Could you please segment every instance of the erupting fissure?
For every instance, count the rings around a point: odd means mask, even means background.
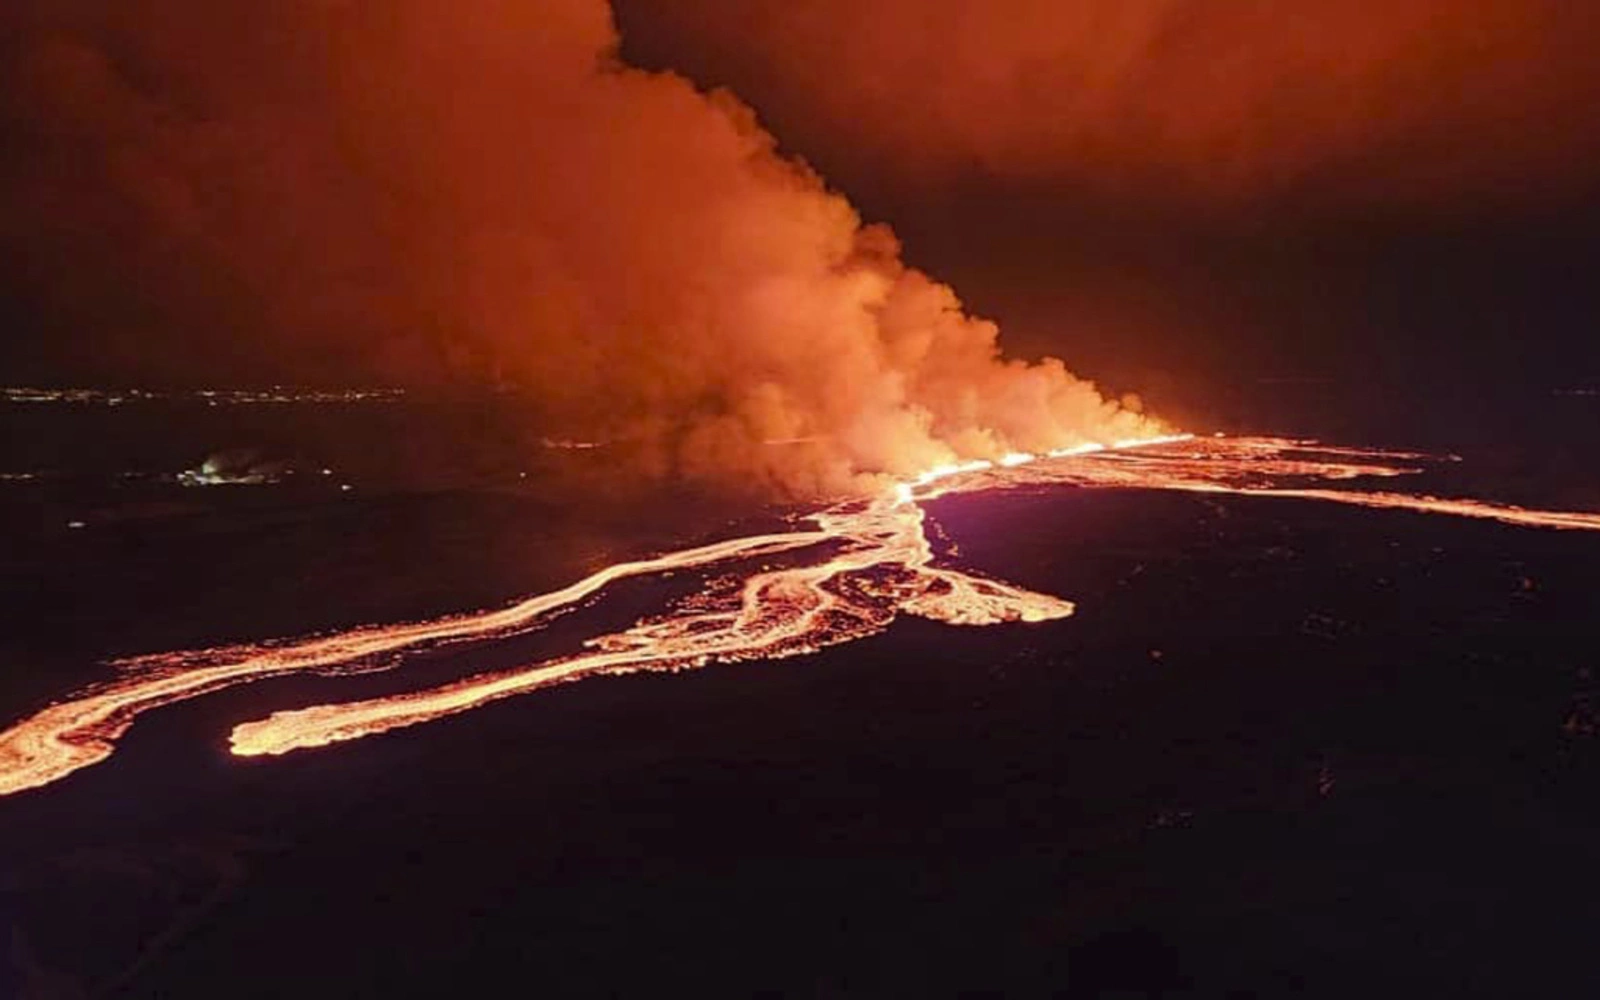
[[[474,676],[426,690],[277,712],[233,729],[231,751],[242,756],[278,754],[372,735],[462,712],[502,698],[594,674],[693,668],[710,663],[800,655],[883,631],[902,612],[960,625],[1048,621],[1072,614],[1071,602],[938,565],[925,533],[923,501],[947,493],[1029,485],[1155,489],[1304,499],[1490,519],[1516,525],[1600,531],[1600,513],[1531,510],[1481,501],[1333,487],[1360,479],[1401,477],[1428,456],[1370,449],[1332,448],[1279,438],[1193,438],[1179,435],[939,466],[870,498],[837,504],[811,515],[812,529],[738,538],[608,567],[565,588],[500,609],[425,622],[363,628],[304,641],[160,654],[123,662],[121,676],[63,699],[0,733],[0,795],[46,785],[109,757],[119,739],[141,713],[231,686],[295,672],[332,672],[359,667],[380,655],[416,652],[446,643],[497,639],[529,630],[624,578],[747,564],[749,573],[733,591],[710,585],[694,598],[625,630],[589,639],[579,652],[511,670]],[[762,564],[782,555],[784,565]]]

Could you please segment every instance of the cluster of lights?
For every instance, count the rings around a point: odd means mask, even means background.
[[[580,440],[544,437],[539,441],[542,447],[555,450],[590,450],[605,447],[604,443]]]
[[[50,388],[18,387],[0,388],[0,401],[18,404],[63,404],[116,406],[133,403],[167,401],[201,402],[210,405],[333,404],[397,401],[405,395],[403,390],[390,388],[372,389],[316,390],[276,386],[263,390],[213,389],[171,392],[137,389]]]

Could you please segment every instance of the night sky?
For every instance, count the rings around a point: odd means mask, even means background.
[[[1155,408],[1204,423],[1227,395],[1261,380],[1324,379],[1455,394],[1508,382],[1543,391],[1600,377],[1600,295],[1590,277],[1600,249],[1600,66],[1592,58],[1600,16],[1581,3],[1431,0],[1300,5],[1091,0],[986,4],[900,0],[655,4],[616,0],[614,15],[626,63],[682,73],[701,88],[726,87],[754,109],[784,154],[804,159],[867,220],[892,225],[907,263],[951,284],[971,312],[998,321],[1010,355],[1052,354],[1115,391],[1141,391]],[[474,322],[454,292],[411,296],[453,256],[508,257],[500,242],[464,237],[446,253],[436,247],[462,227],[412,223],[430,213],[437,174],[378,171],[434,145],[463,162],[495,159],[497,139],[475,149],[469,135],[551,134],[514,96],[522,82],[458,73],[475,59],[442,56],[443,70],[370,57],[361,36],[382,34],[383,5],[302,1],[241,17],[174,0],[109,5],[81,1],[8,5],[0,89],[4,347],[5,382],[405,381],[432,376],[469,382],[506,373],[495,343],[460,345],[454,330]],[[469,48],[491,36],[499,54],[546,64],[556,24],[605,16],[596,3],[487,4],[440,36]],[[339,116],[318,120],[325,86],[338,91]],[[531,187],[555,188],[561,178],[507,169]],[[403,122],[398,131],[350,126],[362,116]],[[458,135],[429,134],[434,121],[468,121]]]

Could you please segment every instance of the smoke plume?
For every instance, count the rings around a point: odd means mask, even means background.
[[[104,344],[137,357],[288,358],[308,377],[335,360],[410,379],[487,379],[526,387],[552,428],[634,444],[652,469],[811,494],[859,487],[867,476],[911,473],[937,463],[1138,435],[1155,429],[1132,402],[1109,401],[1054,360],[1029,365],[1002,357],[994,325],[966,315],[954,291],[903,263],[893,234],[869,224],[803,164],[781,156],[751,110],[728,92],[703,93],[681,77],[622,65],[610,11],[601,0],[481,0],[458,6],[423,0],[290,0],[244,7],[174,0],[38,0],[0,16],[12,29],[0,116],[17,141],[1,158],[0,249],[23,296],[73,323],[117,330]]]

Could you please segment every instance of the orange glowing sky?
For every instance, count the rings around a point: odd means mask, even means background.
[[[1262,198],[1303,183],[1327,183],[1326,194],[1341,200],[1541,199],[1569,192],[1593,178],[1600,72],[1591,56],[1600,16],[1586,5],[1550,0],[1398,0],[1286,4],[1247,0],[1003,0],[979,5],[957,0],[685,1],[657,6],[622,0],[617,6],[630,46],[651,62],[667,59],[737,88],[773,116],[780,134],[803,148],[852,148],[890,164],[900,179],[935,186],[980,173],[1030,181],[1069,182],[1139,198]]]

